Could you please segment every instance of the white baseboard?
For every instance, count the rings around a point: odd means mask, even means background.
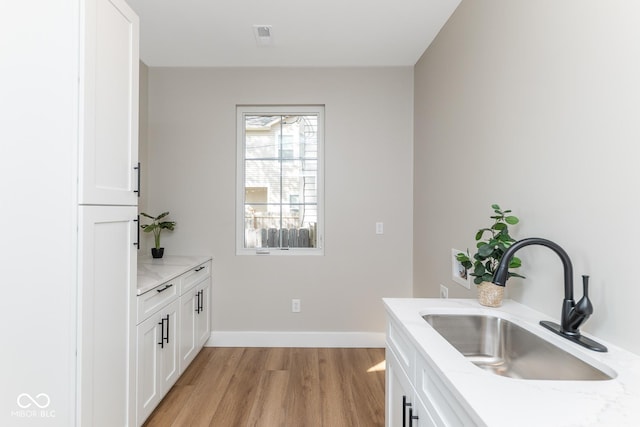
[[[385,348],[385,334],[369,332],[284,332],[278,331],[274,332],[268,331],[212,331],[210,337],[205,346],[210,347],[314,347],[337,348]]]

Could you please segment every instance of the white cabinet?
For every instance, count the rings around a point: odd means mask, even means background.
[[[77,376],[76,417],[79,426],[130,426],[135,424],[135,381],[136,375],[135,352],[135,309],[138,223],[133,221],[137,215],[137,191],[138,143],[138,53],[139,23],[137,17],[124,0],[82,0],[80,4],[80,69],[78,169],[78,237],[79,268],[77,331]]]
[[[207,262],[195,268],[190,273],[185,273],[182,278],[180,300],[180,370],[182,373],[193,360],[208,339],[210,332],[210,298],[211,278],[210,269],[211,263]]]
[[[386,427],[422,427],[437,426],[441,427],[456,426],[472,426],[477,424],[467,412],[465,408],[448,389],[427,358],[418,352],[415,346],[403,332],[401,325],[390,319],[387,330],[386,363],[386,393],[385,397],[386,415]]]
[[[173,264],[170,256],[167,260],[157,261],[155,265],[158,271],[171,267],[172,278],[137,296],[137,404],[136,424],[141,426],[179,377],[193,360],[209,337],[210,325],[211,260],[198,264],[192,268],[187,266],[175,268],[177,264]],[[148,273],[154,271],[154,264],[146,263],[144,270]]]
[[[169,303],[137,326],[138,337],[137,342],[138,363],[137,374],[137,425],[141,425],[177,380],[179,374],[178,341],[177,329],[179,304],[177,298],[173,298]]]
[[[414,378],[416,366],[416,352],[408,340],[392,322],[388,327],[386,355],[386,384],[385,405],[386,427],[429,427],[437,425],[432,416],[418,394],[414,384]]]
[[[136,249],[135,245],[137,223],[133,221],[136,216],[136,207],[106,206],[81,206],[79,210],[79,271],[80,285],[78,291],[78,356],[79,424],[95,426],[133,425],[132,411],[134,400],[134,369],[136,269]]]
[[[139,19],[124,0],[86,0],[81,2],[82,32],[81,40],[80,135],[80,159],[79,204],[137,205],[139,187],[138,141],[139,53]]]
[[[211,328],[210,324],[211,314],[210,306],[211,302],[211,298],[210,294],[211,290],[211,278],[208,281],[208,286],[203,287],[200,291],[200,298],[195,301],[200,304],[199,312],[197,311],[195,334],[198,351],[203,347],[210,337],[210,332]]]

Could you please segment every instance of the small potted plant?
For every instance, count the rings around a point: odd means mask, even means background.
[[[496,307],[501,305],[504,294],[504,286],[498,286],[492,283],[493,276],[504,253],[516,240],[509,235],[509,226],[519,224],[519,218],[510,214],[512,210],[502,210],[499,205],[493,204],[494,215],[490,217],[494,223],[488,228],[483,228],[478,231],[475,236],[477,251],[472,257],[467,253],[457,253],[456,258],[470,273],[474,278],[474,283],[478,285],[479,295],[479,302],[484,305]],[[509,263],[509,268],[520,268],[521,260],[514,256]],[[509,270],[508,277],[525,277]]]
[[[154,232],[155,247],[151,249],[152,257],[155,258],[163,258],[164,248],[160,247],[160,237],[162,230],[173,230],[177,222],[171,221],[159,221],[168,216],[170,212],[164,212],[155,217],[146,213],[142,212],[139,214],[152,220],[151,224],[140,225],[144,232]]]

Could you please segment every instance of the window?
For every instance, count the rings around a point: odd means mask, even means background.
[[[322,254],[323,248],[323,152],[324,106],[237,106],[237,134],[238,158],[237,254]]]

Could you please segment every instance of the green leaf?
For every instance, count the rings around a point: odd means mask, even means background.
[[[505,220],[508,224],[512,225],[516,225],[515,224],[519,223],[519,219],[515,216],[507,216],[506,218],[505,216]]]
[[[509,227],[505,224],[500,222],[495,224],[492,227],[492,229],[497,230],[505,230]]]
[[[499,210],[500,208],[501,207],[497,204],[493,204],[492,203],[491,208],[495,210]]]
[[[519,258],[515,257],[514,257],[510,260],[509,267],[510,268],[517,268],[521,267],[521,261]]]
[[[490,255],[493,252],[494,248],[494,247],[489,244],[484,244],[478,248],[478,251],[479,255],[486,257]]]
[[[482,277],[475,277],[474,282],[474,284],[478,285],[482,283],[483,281]]]
[[[475,236],[475,240],[478,241],[481,239],[486,231],[491,231],[490,229],[484,228],[479,230],[478,231]]]
[[[154,219],[158,220],[161,219],[167,216],[168,214],[169,216],[169,212],[167,211],[168,212],[164,212],[159,215],[159,216]]]
[[[154,217],[150,215],[143,212],[141,212],[140,215],[151,219],[154,219]]]
[[[473,274],[476,276],[482,276],[486,271],[484,267],[481,263],[479,263],[475,265],[475,266]]]
[[[469,259],[467,255],[468,254],[461,253],[457,253],[455,257],[457,261],[461,262],[468,261]]]

